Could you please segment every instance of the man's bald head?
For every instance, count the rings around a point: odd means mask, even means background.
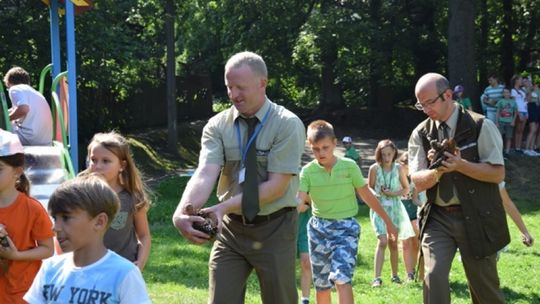
[[[427,73],[420,78],[417,83],[415,89],[415,94],[426,89],[435,89],[436,92],[442,92],[446,90],[450,87],[448,80],[444,76],[437,73]]]
[[[433,120],[446,121],[453,112],[454,108],[454,103],[452,100],[452,90],[450,90],[448,80],[442,75],[435,73],[429,73],[422,76],[418,81],[415,88],[415,93],[418,107]]]

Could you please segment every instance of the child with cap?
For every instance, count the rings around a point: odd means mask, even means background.
[[[356,150],[354,146],[352,144],[352,138],[349,136],[345,136],[342,140],[343,145],[345,149],[345,153],[344,157],[354,160],[360,167],[361,165],[361,159],[359,154]]]
[[[456,85],[453,92],[454,92],[454,99],[462,106],[467,110],[472,110],[472,106],[470,98],[466,97],[463,97],[464,87],[463,85]]]
[[[103,240],[105,234],[119,208],[119,200],[116,194],[105,181],[94,174],[81,176],[64,183],[53,192],[49,201],[49,212],[54,220],[54,230],[62,250],[67,253],[54,257],[45,261],[38,273],[30,289],[23,298],[28,302],[33,303],[151,303],[140,271],[136,265],[105,247]]]
[[[41,260],[53,256],[53,235],[52,224],[46,211],[40,203],[28,195],[30,184],[23,171],[24,161],[24,151],[17,135],[0,129],[0,303],[26,303],[23,299],[23,295],[30,287],[41,265]]]

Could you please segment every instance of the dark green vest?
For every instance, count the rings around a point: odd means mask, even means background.
[[[510,242],[510,238],[505,213],[497,184],[476,180],[458,172],[451,172],[452,179],[457,191],[457,195],[461,203],[463,215],[465,220],[465,226],[473,256],[478,259],[494,254]],[[470,162],[479,162],[477,141],[483,122],[484,117],[479,114],[465,110],[460,106],[454,139],[461,150],[461,157]],[[426,154],[430,148],[429,142],[433,139],[437,140],[438,131],[434,122],[428,118],[420,125],[419,132],[423,142],[423,147]],[[438,184],[427,190],[428,203],[426,203],[420,215],[420,225],[422,233],[429,218],[430,209],[436,198]]]

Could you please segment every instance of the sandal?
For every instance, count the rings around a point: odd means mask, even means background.
[[[380,278],[375,278],[372,282],[371,287],[375,288],[380,287],[381,287],[382,283],[382,279]]]

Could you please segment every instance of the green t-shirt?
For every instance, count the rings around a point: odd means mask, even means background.
[[[355,161],[358,161],[360,158],[359,154],[353,146],[350,147],[350,148],[345,151],[344,157],[351,159]]]
[[[301,169],[299,191],[309,193],[312,203],[312,212],[314,216],[329,219],[341,219],[355,216],[358,211],[358,205],[354,189],[364,187],[366,183],[358,166],[353,160],[345,158],[338,157],[335,165],[329,174],[315,159],[306,165]]]
[[[496,106],[499,112],[499,117],[498,121],[504,123],[512,123],[515,113],[517,110],[517,105],[514,99],[503,99],[505,98],[501,99],[497,102]]]
[[[466,109],[472,109],[472,104],[470,98],[466,97],[467,98],[458,99],[458,102]]]

